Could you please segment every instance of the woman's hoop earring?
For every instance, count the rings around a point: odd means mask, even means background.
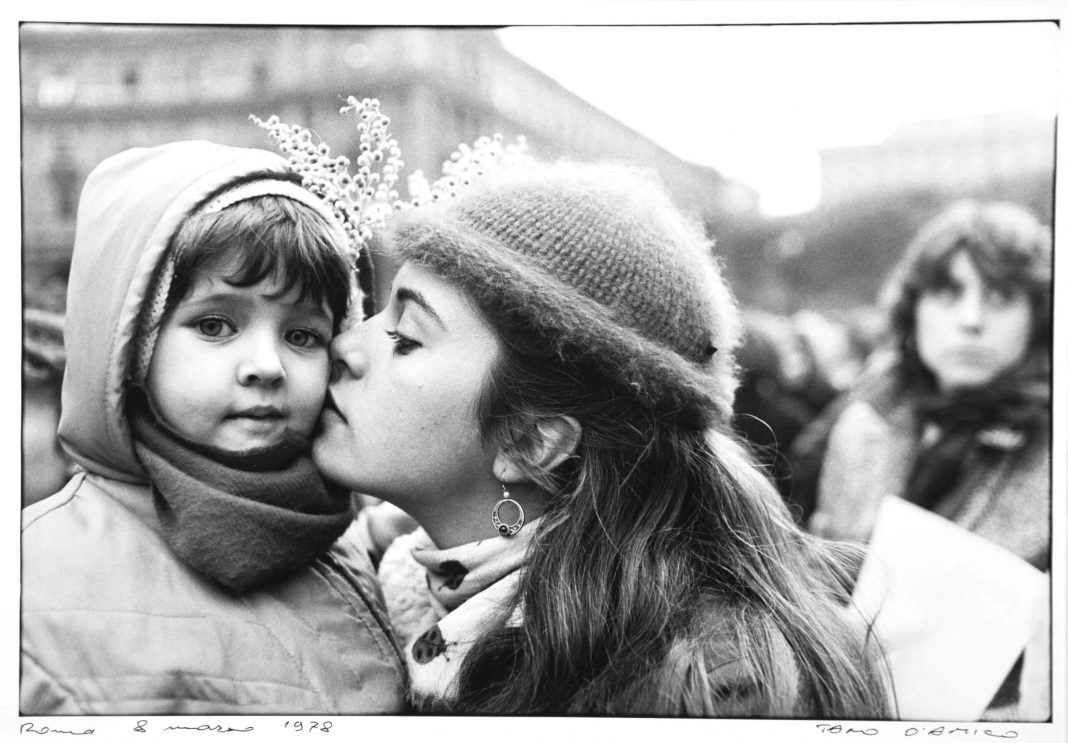
[[[510,537],[518,533],[524,524],[525,516],[522,506],[515,500],[511,496],[505,485],[501,483],[503,493],[503,497],[495,505],[492,512],[492,522],[494,527],[502,537]],[[510,524],[503,523],[500,518],[500,508],[506,504],[511,504],[517,509],[518,514],[514,523]]]

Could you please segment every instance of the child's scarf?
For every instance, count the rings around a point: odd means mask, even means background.
[[[379,570],[379,576],[398,642],[404,646],[410,681],[410,697],[416,707],[424,707],[456,699],[454,680],[474,641],[500,626],[518,626],[522,614],[514,600],[529,544],[536,531],[536,519],[512,537],[496,537],[447,549],[438,549],[422,529],[394,541],[384,554]]]
[[[184,440],[156,414],[142,389],[132,387],[128,409],[136,451],[149,476],[164,538],[181,561],[238,593],[253,589],[304,566],[325,552],[353,521],[352,503],[347,493],[330,491],[308,456],[308,439],[288,430],[281,444],[234,454]]]

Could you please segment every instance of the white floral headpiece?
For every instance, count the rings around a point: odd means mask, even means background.
[[[375,229],[399,211],[456,196],[461,190],[489,171],[530,161],[525,140],[521,135],[512,145],[504,145],[502,134],[480,138],[471,146],[462,143],[442,167],[442,176],[430,183],[421,171],[415,171],[407,180],[408,201],[401,200],[397,186],[404,164],[397,141],[389,133],[390,118],[380,112],[380,103],[377,99],[348,97],[339,112],[343,115],[358,113],[359,149],[355,173],[349,173],[350,160],[343,155],[331,156],[329,146],[301,126],[282,123],[276,115],[264,121],[252,114],[250,120],[267,131],[287,157],[295,173],[300,176],[304,187],[324,200],[331,208],[348,235],[353,264],[365,248]]]

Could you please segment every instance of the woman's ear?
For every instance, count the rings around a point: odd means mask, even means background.
[[[581,424],[571,416],[562,415],[537,420],[533,429],[525,433],[517,449],[500,448],[494,461],[493,471],[498,480],[507,483],[529,481],[531,468],[548,472],[554,469],[574,453],[581,438],[582,431]]]

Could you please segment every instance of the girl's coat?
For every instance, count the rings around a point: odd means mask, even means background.
[[[89,176],[81,202],[69,290],[65,335],[67,359],[59,434],[66,450],[83,469],[61,492],[24,510],[22,532],[22,609],[20,710],[22,714],[172,714],[391,713],[403,708],[404,672],[369,560],[347,535],[310,565],[261,589],[242,594],[232,593],[178,561],[162,538],[150,486],[136,456],[123,410],[134,333],[153,273],[178,225],[204,197],[234,180],[256,173],[287,173],[287,161],[266,151],[233,149],[203,142],[184,142],[157,148],[129,150],[106,161]]]

